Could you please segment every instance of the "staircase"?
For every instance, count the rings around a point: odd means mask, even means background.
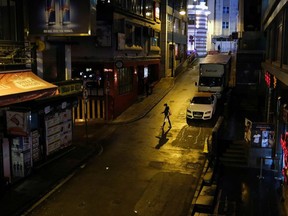
[[[238,141],[231,141],[225,151],[220,158],[220,162],[225,166],[234,167],[248,167],[248,153],[245,141],[244,140],[240,140]]]

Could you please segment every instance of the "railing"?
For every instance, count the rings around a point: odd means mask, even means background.
[[[27,64],[31,64],[33,60],[31,57],[31,52],[33,48],[33,46],[28,42],[21,42],[23,43],[3,44],[0,43],[0,65],[12,65]]]
[[[103,119],[105,118],[105,102],[104,98],[94,97],[89,97],[87,100],[87,101],[81,97],[79,97],[78,100],[78,105],[73,111],[73,118],[75,121],[76,122],[84,122],[86,118],[88,122],[89,121]]]

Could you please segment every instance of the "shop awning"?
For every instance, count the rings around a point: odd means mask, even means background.
[[[18,71],[15,72],[0,73],[0,106],[6,106],[12,104],[23,102],[40,98],[52,96],[57,94],[57,86],[43,80],[32,72],[30,71]]]

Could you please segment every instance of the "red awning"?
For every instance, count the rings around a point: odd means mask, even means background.
[[[30,71],[21,71],[17,72],[12,72],[0,74],[0,106],[5,106],[17,103],[31,100],[40,98],[52,96],[57,94],[57,86],[43,80],[32,72]]]

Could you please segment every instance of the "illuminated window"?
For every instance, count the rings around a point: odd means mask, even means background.
[[[145,3],[145,17],[151,19],[153,19],[153,1],[151,0],[146,0]]]
[[[144,12],[143,14],[143,7],[144,9],[143,4],[143,0],[136,0],[136,12],[135,10],[136,14],[143,16]]]
[[[156,2],[155,5],[155,17],[156,19],[160,19],[160,6],[158,2]]]

